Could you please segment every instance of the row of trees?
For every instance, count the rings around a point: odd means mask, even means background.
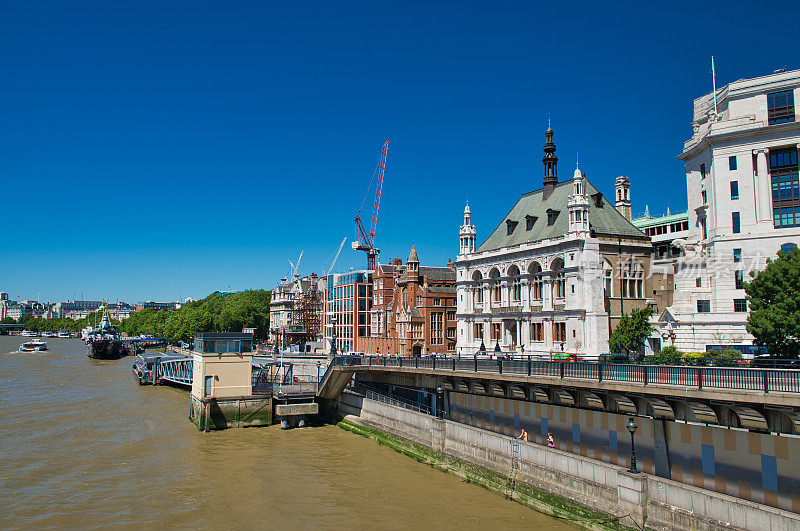
[[[190,341],[197,332],[241,332],[244,327],[256,327],[256,339],[267,339],[269,327],[269,308],[271,293],[266,290],[260,289],[245,291],[228,295],[212,294],[203,299],[187,303],[177,310],[165,310],[145,309],[135,313],[121,323],[121,330],[131,336],[146,334],[178,341]]]
[[[744,285],[750,307],[746,330],[755,337],[755,344],[766,348],[771,355],[776,357],[797,359],[800,354],[800,250],[796,247],[788,251],[780,251],[776,259],[768,259],[766,268],[762,271],[750,273],[752,280]],[[652,308],[635,309],[623,316],[609,338],[609,346],[612,353],[629,355],[643,352],[644,343],[653,330],[648,321],[653,313]],[[721,361],[740,359],[742,354],[735,350],[701,353],[682,353],[673,347],[665,347],[659,356],[647,357],[646,362],[695,364],[702,358],[717,358]]]
[[[246,290],[246,291],[225,296],[220,294],[212,294],[203,299],[187,303],[177,310],[164,310],[146,309],[136,312],[121,322],[112,319],[112,324],[120,331],[132,336],[145,334],[177,341],[190,341],[197,332],[241,332],[244,327],[256,327],[256,339],[267,339],[269,327],[269,308],[271,293],[266,290]],[[18,321],[25,329],[43,332],[55,332],[62,330],[78,331],[89,325],[96,326],[100,321],[102,312],[94,312],[85,318],[77,320],[67,319],[48,319],[26,316]],[[6,318],[2,323],[15,323],[14,319]]]

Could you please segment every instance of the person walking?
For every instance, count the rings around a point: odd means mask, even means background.
[[[520,436],[519,434],[518,439],[520,439],[526,442],[528,442],[528,435],[525,429],[523,427],[521,430]]]
[[[555,447],[554,438],[553,434],[550,432],[549,434],[548,432],[547,442],[547,446],[551,448],[553,448]]]

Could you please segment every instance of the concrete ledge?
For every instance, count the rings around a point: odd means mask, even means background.
[[[302,404],[277,404],[275,407],[275,412],[277,416],[281,416],[314,415],[319,412],[319,404],[315,403],[306,403]]]

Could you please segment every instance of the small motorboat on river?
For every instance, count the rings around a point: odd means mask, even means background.
[[[19,348],[19,352],[28,352],[43,351],[48,350],[46,342],[37,339],[27,342],[23,343]]]

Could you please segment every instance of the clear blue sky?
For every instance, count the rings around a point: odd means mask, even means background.
[[[570,176],[577,152],[591,182],[610,195],[617,174],[631,177],[634,213],[685,209],[684,165],[675,158],[690,133],[692,99],[710,91],[709,58],[715,54],[719,86],[736,79],[767,74],[779,67],[799,68],[796,30],[797,2],[728,3],[715,9],[702,3],[612,3],[360,2],[4,2],[0,8],[0,184],[3,224],[0,233],[0,289],[18,298],[136,300],[201,297],[217,289],[272,288],[304,248],[300,273],[318,272],[345,235],[347,240],[336,270],[364,266],[365,256],[349,249],[355,213],[361,203],[384,139],[392,139],[377,238],[383,260],[406,255],[414,239],[423,264],[439,265],[458,254],[458,230],[465,201],[469,198],[480,240],[487,236],[521,193],[541,187],[543,134],[551,114],[562,180]],[[373,201],[368,197],[364,215],[369,220]]]

